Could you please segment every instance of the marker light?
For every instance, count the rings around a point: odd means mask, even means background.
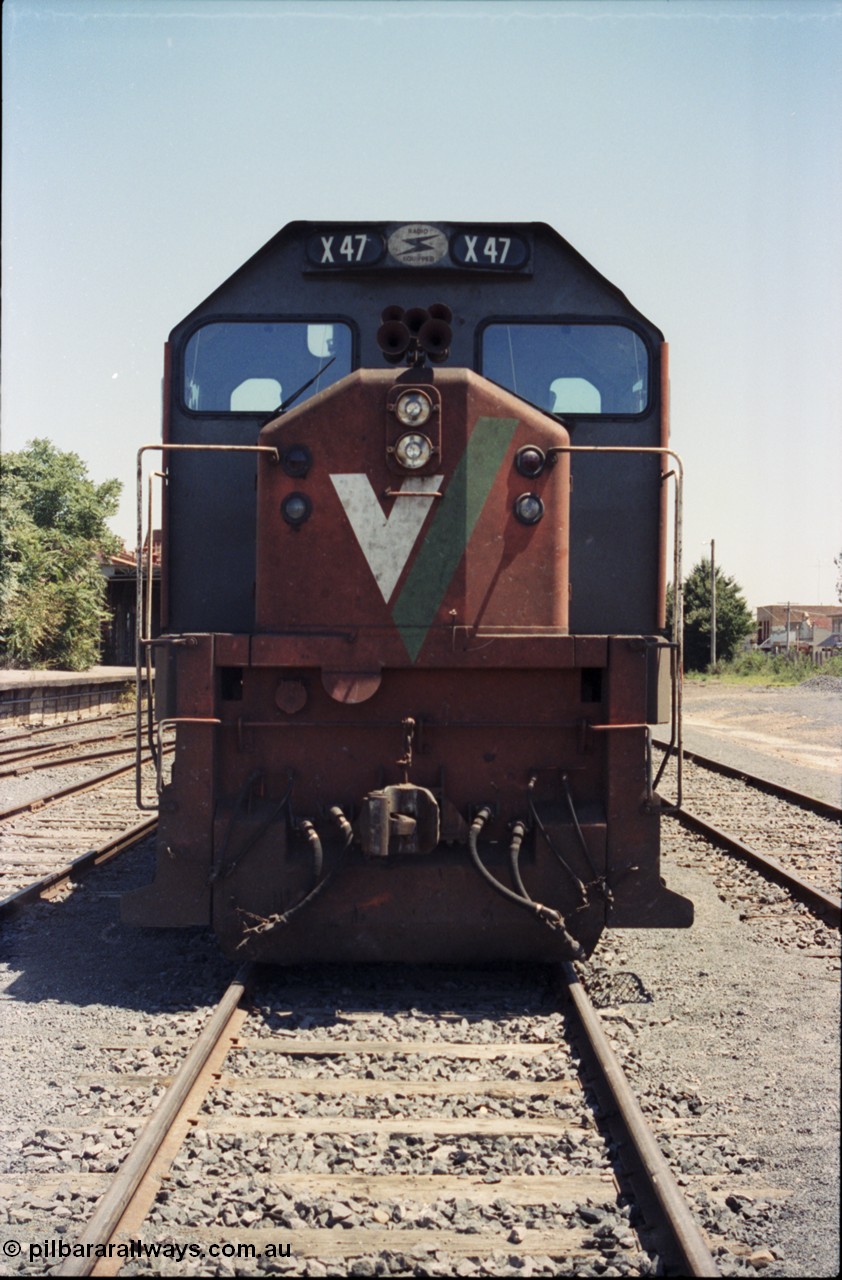
[[[544,468],[546,461],[546,457],[543,451],[536,446],[526,445],[518,450],[515,461],[517,471],[522,475],[529,477],[534,477],[540,474]]]
[[[395,412],[398,419],[403,425],[410,427],[420,427],[426,423],[432,412],[432,403],[428,396],[419,391],[411,391],[403,394],[399,397],[395,406]]]
[[[302,478],[307,475],[312,465],[312,454],[307,446],[299,444],[294,444],[289,446],[283,451],[281,459],[282,466],[287,475],[297,478]]]
[[[514,514],[519,521],[526,525],[534,525],[541,519],[544,513],[544,505],[542,501],[536,494],[526,493],[518,497],[514,504]]]
[[[298,492],[294,492],[286,497],[281,504],[281,513],[285,521],[293,527],[300,527],[309,517],[312,511],[312,503],[308,495]]]
[[[430,461],[432,454],[432,445],[430,441],[425,435],[418,433],[407,433],[398,439],[395,449],[395,456],[400,465],[409,470],[416,470],[422,468]]]

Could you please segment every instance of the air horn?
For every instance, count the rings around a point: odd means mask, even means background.
[[[451,320],[453,312],[444,304],[438,303],[426,308],[415,307],[404,311],[401,307],[392,305],[385,308],[381,316],[381,325],[376,334],[377,342],[386,360],[397,365],[405,356],[409,365],[422,364],[426,356],[433,363],[440,363],[448,358],[452,336]]]

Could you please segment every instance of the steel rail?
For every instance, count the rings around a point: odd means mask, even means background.
[[[43,897],[65,882],[76,880],[92,868],[103,864],[134,846],[154,831],[157,825],[157,818],[149,818],[131,828],[127,829],[98,848],[79,855],[65,866],[51,872],[29,885],[23,887],[0,901],[0,918],[9,915],[32,901]]]
[[[100,733],[85,737],[69,737],[59,741],[49,741],[42,744],[30,742],[26,744],[20,743],[7,748],[4,741],[0,739],[0,764],[4,765],[18,761],[25,761],[34,757],[53,755],[60,752],[83,747],[91,743],[100,744],[118,741],[122,738],[132,739],[133,727],[106,734]]]
[[[8,744],[18,741],[31,739],[42,734],[59,732],[64,729],[85,728],[90,725],[106,721],[112,721],[130,717],[134,718],[134,710],[126,712],[111,712],[98,716],[66,722],[58,725],[40,726],[11,734],[0,733],[0,752],[5,752]],[[125,732],[133,732],[132,728]]]
[[[128,754],[134,754],[134,741],[132,740],[126,747],[117,747],[66,757],[57,757],[53,754],[61,748],[53,748],[48,758],[38,759],[38,753],[33,752],[26,756],[16,758],[9,762],[3,761],[10,766],[0,769],[0,778],[18,776],[27,773],[52,768],[57,769],[72,764],[83,763]],[[73,744],[69,744],[64,749],[72,749]],[[46,757],[48,753],[42,753]]]
[[[687,826],[724,847],[760,871],[768,878],[788,889],[793,895],[817,912],[830,923],[838,927],[842,921],[842,900],[826,892],[787,868],[778,861],[745,844],[740,840],[682,807],[673,815]]]
[[[74,1256],[52,1274],[60,1276],[85,1276],[91,1273],[99,1260],[96,1254],[96,1246],[106,1244],[113,1235],[123,1215],[206,1063],[253,978],[254,966],[248,963],[241,967],[220,1000],[210,1018],[180,1066],[154,1112],[150,1115],[110,1185],[101,1198],[87,1227],[72,1245],[90,1256]]]
[[[771,780],[754,775],[743,769],[704,756],[696,752],[684,749],[684,759],[722,775],[742,781],[756,788],[827,817],[835,819],[842,819],[842,808],[820,798],[805,794]],[[666,750],[670,750],[669,744],[661,741],[653,741],[653,745]]]
[[[679,1274],[694,1277],[716,1277],[720,1274],[699,1227],[651,1130],[604,1030],[598,1014],[589,1000],[573,963],[565,960],[560,967],[561,976],[603,1081],[631,1143],[639,1168],[628,1170],[632,1176],[637,1172],[643,1179],[649,1196],[654,1198],[662,1216],[661,1226],[665,1228],[668,1245],[680,1270]],[[668,1266],[674,1259],[666,1259]]]
[[[75,794],[82,794],[89,790],[94,790],[113,778],[134,770],[137,762],[133,760],[129,766],[120,766],[114,769],[98,774],[91,778],[79,783],[72,784],[55,792],[40,796],[19,804],[7,810],[0,811],[0,821],[6,820],[22,813],[38,809]],[[149,763],[152,757],[146,757],[142,763]]]

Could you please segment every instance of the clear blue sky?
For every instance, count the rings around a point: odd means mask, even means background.
[[[94,478],[121,477],[126,491],[115,529],[133,546],[135,449],[159,436],[162,345],[170,328],[290,219],[536,220],[549,222],[663,330],[671,344],[673,442],[687,465],[685,568],[707,554],[713,537],[721,567],[743,586],[749,603],[832,601],[842,537],[842,4],[833,0],[352,0],[7,0],[3,7],[3,449],[16,449],[37,435],[80,453]]]

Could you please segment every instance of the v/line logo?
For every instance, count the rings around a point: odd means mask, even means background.
[[[401,493],[410,491],[431,496],[395,498],[389,516],[384,512],[368,476],[364,474],[340,474],[330,476],[360,546],[387,605],[423,526],[431,505],[444,477],[432,476],[403,480]]]
[[[470,540],[500,468],[509,451],[518,425],[518,419],[479,417],[464,452],[450,476],[445,491],[399,594],[393,599],[397,584],[420,536],[436,492],[442,485],[444,476],[406,478],[401,492],[416,491],[424,496],[394,497],[392,509],[387,517],[366,474],[339,474],[330,476],[355,535],[412,661],[416,660]]]

